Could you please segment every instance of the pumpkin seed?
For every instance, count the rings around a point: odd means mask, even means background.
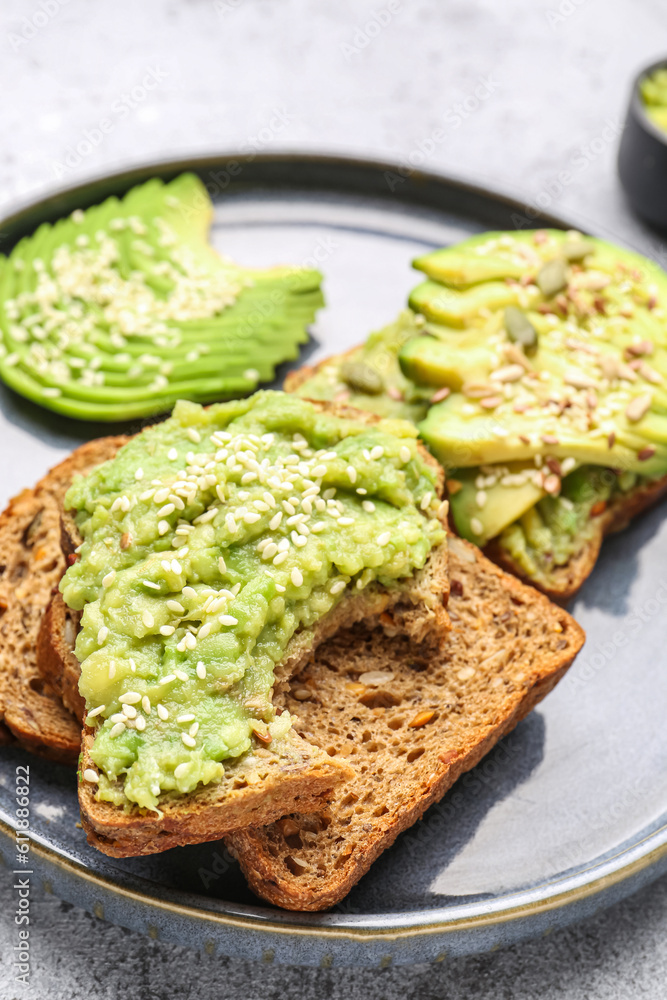
[[[504,323],[509,339],[513,342],[521,346],[527,355],[535,354],[538,344],[538,334],[531,322],[522,310],[514,306],[507,306],[504,313]]]
[[[580,238],[574,238],[564,242],[561,248],[561,252],[564,258],[568,261],[574,262],[583,260],[587,256],[594,252],[594,247],[590,242]]]
[[[567,284],[567,275],[565,262],[559,258],[555,258],[544,264],[538,273],[536,278],[536,282],[543,295],[547,298],[553,297],[565,288]]]
[[[341,374],[343,380],[349,387],[355,391],[371,395],[377,395],[383,392],[384,386],[384,382],[379,373],[369,366],[360,362],[346,362],[342,365]]]

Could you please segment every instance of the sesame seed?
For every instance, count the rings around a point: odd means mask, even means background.
[[[301,587],[303,583],[303,576],[300,570],[296,567],[292,569],[290,576],[291,580],[295,587]]]
[[[130,719],[135,719],[137,716],[137,710],[133,705],[123,704],[122,711],[125,716]]]
[[[189,427],[186,432],[188,437],[193,443],[198,444],[201,442],[201,437],[198,431],[193,427]]]
[[[182,572],[182,568],[180,563],[176,559],[172,559],[171,564],[171,568],[174,574],[180,575]]]
[[[175,509],[175,504],[170,502],[164,505],[157,513],[157,517],[165,517],[173,513]]]
[[[194,748],[196,745],[196,741],[188,734],[182,733],[181,738],[183,743],[190,748]]]
[[[141,700],[141,696],[138,692],[134,692],[131,691],[120,695],[119,700],[120,704],[127,704],[131,705],[136,704]]]
[[[354,519],[350,517],[340,517],[338,520],[338,524],[342,526],[349,526],[354,524]]]
[[[160,680],[159,684],[164,684],[169,683],[176,679],[176,673],[170,673]]]
[[[385,531],[378,536],[377,542],[380,546],[384,546],[388,544],[390,540],[391,536],[389,531]]]
[[[187,773],[189,768],[189,762],[183,762],[178,764],[174,770],[174,776],[177,780],[184,777]]]
[[[171,636],[175,631],[175,627],[170,625],[162,625],[159,630],[160,634],[166,637]]]
[[[167,709],[160,703],[158,703],[157,707],[157,713],[159,717],[162,721],[167,721],[169,718],[169,713]]]
[[[224,558],[221,554],[218,559],[218,566],[220,573],[224,575],[227,571],[226,563]]]
[[[99,776],[97,772],[92,769],[88,768],[83,771],[83,776],[85,780],[91,783],[99,783]]]
[[[344,590],[346,586],[346,582],[343,580],[337,580],[332,584],[330,588],[330,592],[332,595],[336,595]]]
[[[473,517],[470,521],[470,525],[473,533],[479,536],[483,535],[483,526],[481,522],[478,518]]]
[[[107,626],[103,626],[98,630],[97,641],[98,645],[103,645],[106,640],[108,636],[109,630]]]
[[[273,565],[278,566],[280,565],[287,559],[288,555],[287,551],[282,551],[275,556],[273,560]]]
[[[212,623],[208,622],[200,627],[198,634],[198,638],[203,640],[209,635],[213,627]]]
[[[110,680],[114,678],[116,671],[116,667],[115,662],[113,659],[110,664],[108,672],[108,676]]]
[[[144,473],[143,469],[140,467],[135,470],[134,476],[136,481],[140,481],[143,479]]]
[[[355,484],[357,480],[357,472],[355,468],[351,465],[349,465],[346,470],[349,479],[352,484]]]
[[[380,445],[376,445],[371,449],[370,454],[370,459],[374,461],[379,459],[384,456],[384,448]]]
[[[362,505],[365,512],[371,513],[375,512],[376,508],[373,502],[369,500],[363,500]]]
[[[103,588],[109,588],[114,581],[116,574],[115,570],[112,569],[103,577],[102,582]]]
[[[142,614],[142,622],[146,628],[152,628],[154,625],[154,618],[152,614],[146,609]]]
[[[225,614],[219,616],[219,622],[224,626],[234,626],[238,624],[238,619],[230,615],[223,615]]]
[[[194,738],[197,734],[199,729],[199,724],[198,722],[194,722],[191,726],[189,730],[189,735]]]
[[[175,461],[178,457],[178,453],[177,448],[173,447],[168,450],[167,457],[170,461]]]
[[[196,668],[196,673],[198,678],[202,680],[206,678],[206,669],[204,664],[202,661],[198,661]]]
[[[279,526],[281,522],[283,515],[283,511],[278,511],[269,522],[269,528],[275,531]]]
[[[102,713],[105,709],[106,705],[100,705],[90,711],[87,715],[87,719],[93,718],[97,716]]]
[[[166,607],[177,614],[183,615],[185,612],[185,608],[178,602],[174,600],[167,600]]]
[[[146,695],[144,695],[141,700],[142,707],[144,712],[149,716],[151,712],[151,703],[149,697]]]
[[[126,728],[125,724],[123,722],[119,722],[114,724],[109,733],[110,738],[116,738],[124,732]]]
[[[420,510],[426,510],[429,506],[431,502],[433,496],[432,492],[428,491],[428,492],[424,494],[420,503]]]
[[[138,716],[135,721],[135,728],[141,732],[145,729],[146,725],[146,719],[142,716]]]
[[[169,521],[163,520],[159,520],[158,523],[158,534],[161,536],[165,535],[170,529]]]
[[[191,722],[195,720],[195,715],[191,713],[187,713],[177,717],[176,722],[179,724],[183,724]]]

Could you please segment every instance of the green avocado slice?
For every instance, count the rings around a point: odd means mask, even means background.
[[[244,268],[219,255],[207,241],[212,208],[206,189],[194,175],[185,174],[166,185],[156,179],[131,190],[120,202],[116,197],[39,229],[19,242],[8,257],[0,256],[0,377],[12,388],[49,409],[80,419],[123,420],[164,412],[183,395],[201,403],[251,392],[260,381],[273,379],[277,364],[296,358],[318,308],[322,305],[321,275],[312,269],[284,266],[262,269]]]

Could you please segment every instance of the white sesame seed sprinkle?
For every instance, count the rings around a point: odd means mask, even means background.
[[[292,569],[290,576],[291,581],[295,587],[301,587],[303,584],[303,576],[300,570],[296,567]]]
[[[104,644],[109,634],[109,630],[107,626],[103,626],[98,630],[97,641],[98,645],[100,646]]]
[[[159,702],[156,707],[157,713],[159,718],[163,721],[167,721],[169,718],[169,713],[166,707]]]
[[[384,546],[388,544],[390,540],[391,536],[389,531],[385,531],[378,536],[377,542],[380,546]]]
[[[90,768],[86,768],[83,773],[83,776],[85,780],[91,783],[99,783],[99,776],[97,772]]]

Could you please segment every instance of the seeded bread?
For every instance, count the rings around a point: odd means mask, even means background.
[[[603,540],[607,535],[624,529],[637,516],[667,495],[667,476],[666,476],[635,489],[626,496],[612,501],[608,504],[603,513],[594,519],[596,531],[583,548],[562,567],[555,567],[549,574],[549,584],[528,578],[523,570],[494,539],[484,548],[485,554],[504,569],[527,581],[558,603],[565,603],[573,598],[594,569]]]
[[[262,829],[245,829],[226,838],[230,850],[238,859],[253,891],[275,905],[294,910],[321,910],[338,903],[387,847],[441,798],[462,773],[470,769],[550,691],[566,671],[584,642],[584,632],[567,613],[490,562],[473,544],[450,537],[450,614],[453,628],[440,655],[421,657],[406,637],[388,640],[382,632],[352,628],[320,646],[312,662],[294,680],[280,703],[300,716],[299,730],[306,739],[354,767],[355,777],[337,789],[328,807],[318,814],[288,816]]]
[[[0,733],[3,743],[16,742],[38,754],[57,760],[74,761],[79,753],[80,728],[36,665],[36,639],[44,611],[65,567],[65,563],[60,544],[60,515],[63,497],[75,473],[87,471],[113,454],[127,439],[112,436],[85,444],[49,472],[34,488],[25,490],[11,501],[0,517]]]
[[[226,766],[224,781],[186,796],[165,796],[160,805],[162,817],[140,810],[127,801],[124,809],[95,799],[95,785],[81,779],[79,793],[83,824],[91,843],[112,857],[154,853],[182,844],[218,839],[229,830],[253,823],[259,825],[295,809],[307,812],[321,807],[323,797],[335,783],[350,775],[345,765],[310,745],[293,731],[281,741],[276,740],[266,748],[257,749]],[[449,624],[444,605],[448,597],[447,546],[443,545],[432,553],[424,569],[388,590],[372,583],[362,594],[350,593],[312,629],[299,632],[291,640],[286,655],[276,670],[276,690],[280,690],[308,659],[317,645],[339,630],[363,619],[380,620],[392,632],[404,632],[426,648],[438,647]],[[71,649],[78,622],[57,594],[43,619],[38,646],[42,673],[56,686],[65,702],[81,716],[84,707],[77,690],[79,664]],[[65,514],[61,523],[64,549],[70,553],[80,542],[73,518]],[[95,732],[84,726],[80,774],[95,767],[89,755]],[[374,422],[378,419],[349,408],[335,407],[337,415]],[[437,471],[437,493],[442,493],[443,471],[426,452],[422,453]],[[325,404],[317,404],[318,408],[331,409]]]

